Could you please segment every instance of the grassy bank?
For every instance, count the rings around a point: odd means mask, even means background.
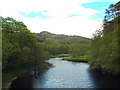
[[[65,57],[69,57],[69,54],[60,54],[58,55],[51,55],[50,58],[56,58]]]
[[[63,60],[76,62],[88,62],[88,58],[84,56],[85,57],[80,57],[74,58],[72,57],[68,58],[64,58]]]
[[[2,74],[2,88],[8,88],[11,83],[11,81],[15,79],[19,76],[21,76],[21,75],[30,71],[38,69],[43,70],[44,69],[52,66],[53,65],[45,62],[43,62],[40,64],[35,66],[31,66],[26,68],[21,68],[7,71],[4,71]]]

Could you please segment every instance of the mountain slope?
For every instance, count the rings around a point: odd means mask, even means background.
[[[39,41],[43,43],[44,43],[44,45],[46,49],[46,51],[48,51],[50,55],[66,54],[69,54],[74,57],[83,56],[85,55],[89,46],[91,40],[88,38],[83,37],[79,36],[74,36],[76,35],[72,36],[60,34],[54,34],[46,31],[42,31],[44,32],[38,33],[35,34],[39,37]]]
[[[55,34],[45,31],[40,32],[42,33],[36,33],[36,34],[41,40],[46,39],[51,39],[58,40],[60,43],[61,41],[65,43],[65,42],[68,43],[90,43],[91,39],[84,37],[73,35],[73,36],[61,34]]]

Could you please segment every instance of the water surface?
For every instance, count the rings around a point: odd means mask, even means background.
[[[67,61],[63,61],[62,58],[52,58],[47,61],[47,62],[51,63],[55,66],[53,67],[45,70],[39,71],[40,70],[30,72],[26,74],[23,75],[16,80],[12,83],[11,87],[32,88],[105,88],[118,87],[118,77],[108,76],[110,75],[104,75],[101,73],[90,69],[89,64],[85,63],[71,62]]]

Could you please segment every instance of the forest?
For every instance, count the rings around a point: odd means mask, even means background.
[[[62,34],[57,34],[51,33],[47,31],[43,31],[39,33],[32,33],[23,22],[19,21],[16,20],[10,17],[4,18],[5,17],[0,17],[2,22],[2,66],[3,74],[14,69],[27,68],[34,66],[36,66],[39,62],[42,67],[43,62],[48,58],[61,55],[62,56],[68,56],[72,58],[87,57],[89,63],[91,68],[94,69],[100,70],[104,73],[107,73],[115,75],[120,75],[120,48],[119,49],[120,43],[120,39],[119,41],[120,35],[117,34],[119,34],[120,28],[120,2],[118,2],[118,3],[110,5],[108,9],[106,9],[105,17],[103,21],[103,30],[96,30],[96,31],[93,36],[92,39],[80,36],[73,35],[73,36],[66,35]]]
[[[10,69],[22,67],[26,67],[32,65],[34,65],[40,62],[46,58],[48,57],[47,53],[44,49],[44,47],[42,43],[38,42],[37,38],[34,34],[30,32],[24,24],[23,22],[20,22],[8,17],[9,18],[2,18],[2,37],[3,35],[2,40],[3,38],[2,47],[3,51],[2,49],[3,54],[2,52],[2,57],[3,69]]]

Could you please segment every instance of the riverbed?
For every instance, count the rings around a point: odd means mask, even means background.
[[[112,88],[116,87],[115,88],[119,87],[118,81],[119,83],[120,78],[113,76],[109,75],[105,75],[100,72],[98,72],[94,70],[90,69],[90,67],[88,63],[78,62],[71,62],[62,60],[62,58],[52,58],[46,61],[54,65],[53,66],[53,67],[40,71],[42,70],[38,70],[32,71],[23,75],[22,76],[17,78],[11,85],[12,88]]]

